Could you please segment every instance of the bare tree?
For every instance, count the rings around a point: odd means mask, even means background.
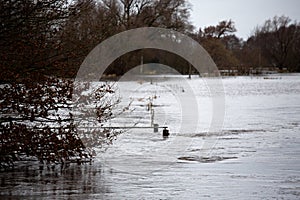
[[[291,24],[291,19],[287,17],[283,16],[279,17],[275,16],[272,20],[270,19],[265,22],[263,26],[257,27],[254,35],[250,38],[249,43],[260,49],[260,50],[264,57],[268,59],[269,65],[279,67],[287,67],[291,61],[290,59],[295,59],[296,56],[292,56],[293,54],[297,54],[295,50],[295,45],[299,40],[299,24],[295,23]]]
[[[234,53],[242,48],[242,44],[241,40],[232,34],[236,31],[233,21],[229,20],[228,21],[224,20],[224,21],[219,22],[219,24],[215,26],[209,26],[199,30],[196,34],[193,34],[190,36],[200,43],[208,52],[211,56],[214,61],[219,68],[220,69],[230,69],[235,68],[240,64]]]
[[[156,26],[174,29],[180,31],[184,32],[192,29],[192,27],[188,21],[189,13],[189,6],[186,0],[153,0],[155,1],[147,0],[103,0],[104,5],[105,5],[112,10],[118,10],[115,13],[119,20],[123,30],[145,26]]]
[[[36,1],[32,0],[16,1],[4,0],[0,2],[0,51],[1,61],[0,68],[7,73],[2,74],[1,79],[7,79],[15,74],[23,75],[24,73],[34,71],[44,71],[52,64],[56,56],[56,51],[60,46],[59,41],[56,36],[63,24],[64,20],[68,17],[69,13],[68,6],[70,1],[62,0],[54,0],[50,1],[46,0],[42,0]]]
[[[225,20],[220,22],[219,23],[219,24],[215,26],[211,26],[204,28],[204,30],[203,32],[200,28],[200,33],[205,37],[214,37],[220,39],[220,38],[225,36],[229,33],[233,33],[236,32],[236,29],[234,25],[234,22],[231,20],[227,21]]]

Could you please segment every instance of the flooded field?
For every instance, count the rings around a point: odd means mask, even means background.
[[[276,199],[300,199],[300,74],[282,74],[266,77],[232,77],[222,79],[224,90],[224,108],[225,114],[223,118],[222,130],[216,132],[210,131],[212,118],[215,115],[211,98],[212,91],[206,84],[209,78],[200,78],[195,76],[190,80],[185,77],[173,76],[152,77],[149,81],[120,81],[118,85],[122,99],[122,107],[131,101],[133,110],[130,114],[123,115],[108,123],[107,126],[125,126],[148,127],[155,122],[161,126],[167,126],[170,132],[169,138],[162,138],[162,128],[155,134],[151,128],[135,128],[129,129],[123,134],[103,153],[99,152],[93,163],[82,165],[72,165],[62,171],[59,168],[39,171],[33,164],[23,163],[15,171],[0,172],[1,184],[0,199],[7,199],[119,199]],[[188,98],[195,99],[196,105],[192,104],[187,107],[182,106],[182,101],[194,102]]]

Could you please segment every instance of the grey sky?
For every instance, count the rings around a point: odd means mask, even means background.
[[[235,23],[237,30],[236,36],[246,39],[250,36],[254,28],[258,25],[262,25],[265,20],[272,18],[276,15],[279,16],[284,15],[289,17],[293,20],[300,22],[300,0],[188,0],[191,4],[192,8],[191,13],[191,21],[197,29],[200,27],[202,28],[211,25],[216,25],[219,21],[232,19]]]

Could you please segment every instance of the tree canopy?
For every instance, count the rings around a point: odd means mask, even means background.
[[[275,16],[274,18],[266,21],[263,25],[256,28],[254,35],[249,38],[247,42],[248,45],[258,49],[261,53],[261,54],[267,61],[267,65],[281,68],[286,67],[293,71],[300,70],[299,65],[299,57],[300,53],[299,49],[300,33],[300,24],[296,22],[292,23],[292,21],[289,17],[283,16]]]
[[[230,19],[221,21],[216,25],[200,28],[196,32],[189,21],[190,7],[188,0],[75,0],[71,1],[63,0],[28,0],[20,1],[2,0],[0,4],[0,52],[1,60],[0,67],[2,71],[0,81],[18,80],[33,72],[64,77],[74,77],[80,65],[85,57],[95,46],[111,36],[123,31],[139,27],[161,27],[175,30],[189,35],[205,47],[220,68],[272,67],[287,68],[291,71],[299,71],[299,23],[285,16],[275,17],[266,21],[263,25],[257,27],[252,36],[245,41],[235,36],[236,29],[234,22]],[[110,71],[120,75],[133,66],[129,63],[140,63],[140,58],[137,54],[141,55],[141,51],[136,51],[136,56],[125,55],[111,66]],[[146,60],[156,60],[162,53],[145,53]],[[187,71],[188,64],[187,62],[176,68],[183,73]],[[169,53],[170,61],[172,56]]]

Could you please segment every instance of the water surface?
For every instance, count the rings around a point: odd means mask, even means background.
[[[110,125],[121,123],[127,125],[136,123],[140,126],[149,126],[151,122],[151,116],[146,106],[149,101],[148,97],[156,96],[152,101],[154,105],[154,122],[168,126],[171,134],[168,139],[162,139],[161,130],[155,134],[152,129],[130,129],[122,135],[109,147],[105,153],[99,153],[92,164],[78,165],[72,165],[61,171],[58,166],[56,170],[37,170],[34,165],[24,163],[13,171],[0,173],[1,181],[1,199],[28,199],[58,199],[62,198],[79,199],[230,199],[300,199],[300,74],[288,75],[277,75],[272,79],[265,79],[261,77],[231,77],[222,80],[225,93],[225,114],[223,130],[219,132],[207,134],[213,114],[209,91],[205,83],[205,79],[194,77],[188,83],[194,91],[198,105],[199,121],[196,131],[190,133],[188,129],[182,129],[182,111],[178,102],[177,95],[185,95],[185,89],[181,84],[182,78],[174,76],[157,80],[153,79],[148,82],[123,82],[119,84],[123,95],[123,100],[134,99],[132,106],[136,109],[131,114],[112,121]],[[208,142],[212,142],[214,148],[203,149]]]

